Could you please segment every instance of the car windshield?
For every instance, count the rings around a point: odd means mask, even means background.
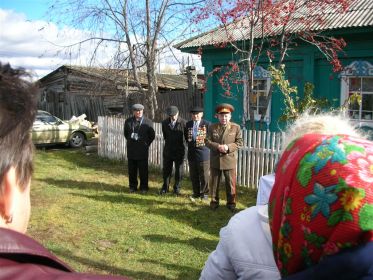
[[[38,121],[46,123],[54,123],[58,122],[58,119],[57,118],[53,116],[48,114],[38,113],[36,117],[36,121]]]

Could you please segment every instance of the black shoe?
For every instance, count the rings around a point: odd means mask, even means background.
[[[141,190],[141,194],[147,194],[148,190]]]
[[[219,206],[220,205],[216,202],[210,202],[210,209],[212,210],[216,210]]]
[[[173,192],[174,195],[179,196],[180,195],[180,191],[177,189],[176,188]]]
[[[161,189],[159,192],[160,195],[165,195],[167,192],[167,190],[165,189]]]
[[[201,201],[208,201],[208,195],[201,195],[200,198]]]
[[[130,188],[129,192],[132,193],[134,193],[138,190],[131,188]]]
[[[229,210],[233,213],[237,213],[238,211],[235,206],[231,205],[226,207],[229,209],[227,210]]]

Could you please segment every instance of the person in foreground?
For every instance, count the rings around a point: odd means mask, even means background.
[[[215,251],[209,256],[201,275],[201,279],[318,279],[373,279],[373,192],[373,142],[366,140],[356,132],[347,120],[340,116],[324,115],[312,116],[305,114],[289,128],[284,142],[283,153],[277,166],[275,181],[268,205],[258,205],[247,209],[234,216],[220,232],[220,241]]]
[[[0,279],[128,279],[121,277],[84,274],[77,273],[48,251],[36,241],[25,235],[30,215],[30,187],[33,168],[32,160],[33,148],[30,135],[30,130],[36,114],[36,89],[21,79],[24,71],[12,69],[8,64],[4,65],[0,64],[0,193]]]

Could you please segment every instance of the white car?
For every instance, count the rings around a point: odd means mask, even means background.
[[[36,118],[33,124],[32,131],[32,140],[34,144],[39,145],[46,144],[50,144],[65,143],[75,148],[81,147],[85,144],[86,140],[91,139],[94,135],[93,129],[73,121],[64,121],[56,117],[45,111],[38,110]]]

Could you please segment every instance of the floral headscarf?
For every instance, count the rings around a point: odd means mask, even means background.
[[[270,196],[269,205],[270,222],[275,260],[282,276],[289,275],[307,268],[317,263],[325,256],[334,254],[345,248],[352,247],[373,240],[373,142],[344,135],[333,135],[307,134],[292,142],[283,153],[277,168],[275,183]]]

